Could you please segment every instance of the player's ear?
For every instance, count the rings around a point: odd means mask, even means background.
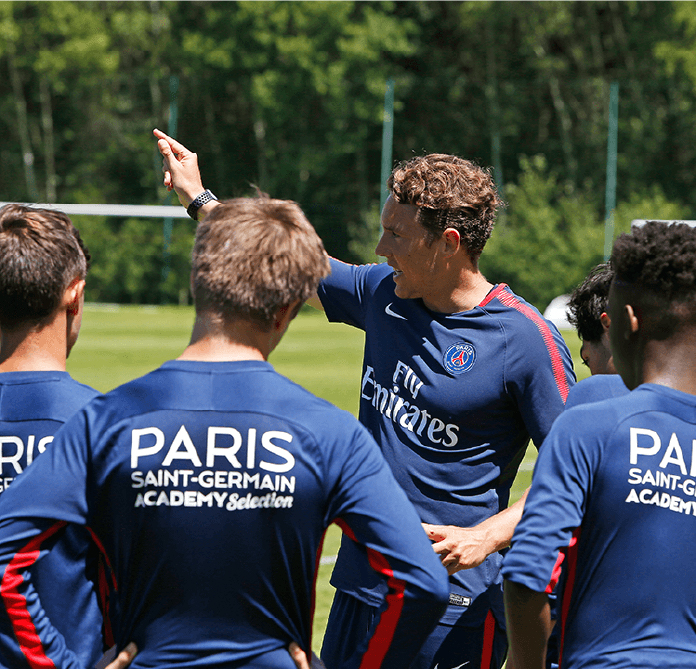
[[[453,255],[461,248],[461,235],[455,228],[446,228],[442,235],[442,240],[444,244],[444,251],[449,255]]]
[[[640,330],[641,326],[641,320],[639,311],[635,310],[632,305],[626,304],[624,307],[630,334],[635,334]]]
[[[302,300],[298,300],[290,304],[280,307],[276,313],[273,324],[274,330],[284,332],[287,328],[289,324],[298,314],[302,305]]]
[[[611,320],[607,313],[606,312],[602,312],[600,316],[600,321],[604,330],[605,333],[607,333],[610,327]]]
[[[85,287],[86,283],[84,279],[75,278],[69,285],[64,294],[63,301],[68,313],[73,316],[78,314],[83,301]]]

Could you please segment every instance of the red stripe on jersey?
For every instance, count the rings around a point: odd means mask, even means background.
[[[545,590],[545,594],[552,594],[552,593],[556,586],[560,577],[562,569],[561,568],[566,556],[564,550],[560,550],[558,555],[555,564],[553,568],[551,577],[550,581]]]
[[[579,527],[574,531],[568,547],[567,576],[564,588],[561,605],[561,612],[560,621],[562,625],[560,633],[559,650],[559,657],[558,659],[559,667],[562,666],[562,661],[565,632],[567,617],[570,606],[576,573],[577,562],[578,544],[580,533]]]
[[[499,284],[490,291],[479,305],[480,307],[486,306],[489,302],[497,297],[508,285],[504,283]]]
[[[360,665],[360,669],[370,669],[381,666],[391,644],[403,608],[404,600],[405,582],[401,579],[396,578],[386,558],[376,550],[366,547],[369,563],[374,570],[386,577],[389,591],[386,597],[387,608],[381,613],[379,621],[371,638]],[[355,535],[344,521],[339,520],[337,523],[349,538],[357,542]]]
[[[111,591],[118,592],[118,587],[117,580],[110,561],[103,544],[95,533],[90,527],[86,527],[92,539],[98,548],[99,552],[98,569],[97,592],[100,609],[102,613],[103,623],[103,631],[104,640],[107,646],[113,646],[115,642],[110,613]]]
[[[118,586],[114,571],[111,564],[106,551],[101,541],[95,533],[90,527],[86,527],[86,528],[93,540],[97,546],[105,562],[107,568],[111,577],[111,584],[114,590],[114,591],[118,591]]]
[[[55,663],[46,656],[44,648],[28,609],[26,598],[19,590],[24,581],[24,572],[32,566],[39,558],[42,544],[48,539],[67,525],[65,520],[54,524],[47,530],[36,536],[15,554],[6,569],[0,585],[0,593],[20,647],[27,660],[30,667],[44,669],[48,668],[55,669]]]
[[[535,310],[519,301],[512,293],[505,291],[500,291],[495,295],[503,305],[514,309],[521,313],[528,318],[535,324],[541,335],[551,359],[554,378],[558,389],[564,403],[566,401],[569,390],[568,382],[565,374],[565,370],[560,352],[554,340],[552,332],[547,323]]]
[[[493,645],[495,637],[495,619],[491,610],[489,610],[485,620],[480,669],[490,669],[493,652]]]

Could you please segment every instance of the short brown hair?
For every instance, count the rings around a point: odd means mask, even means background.
[[[90,256],[78,232],[67,215],[59,211],[29,207],[17,204],[8,204],[0,209],[0,328],[11,330],[25,323],[38,324],[53,314],[60,304],[64,293],[72,281],[85,278],[89,265]]]
[[[278,310],[298,300],[303,302],[315,292],[321,279],[329,273],[329,261],[322,242],[298,205],[293,202],[261,197],[232,199],[216,206],[198,226],[192,257],[194,294],[197,312],[211,312],[225,319],[242,317],[252,319],[269,328]]]
[[[387,185],[393,197],[398,203],[414,205],[419,208],[417,219],[430,234],[430,241],[440,237],[446,228],[454,228],[459,232],[465,247],[472,259],[477,260],[493,230],[497,209],[503,204],[489,170],[482,168],[467,160],[449,154],[429,154],[402,162],[395,168],[389,178]]]

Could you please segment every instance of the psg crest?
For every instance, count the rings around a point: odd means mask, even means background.
[[[470,370],[475,363],[476,353],[474,346],[470,343],[466,341],[462,341],[449,347],[445,353],[443,359],[444,366],[446,370],[455,375],[464,373]]]

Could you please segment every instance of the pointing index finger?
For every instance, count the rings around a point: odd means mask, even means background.
[[[183,145],[176,140],[170,137],[160,130],[156,128],[153,131],[154,136],[161,140],[165,140],[170,146],[173,152],[177,154],[190,153]]]

